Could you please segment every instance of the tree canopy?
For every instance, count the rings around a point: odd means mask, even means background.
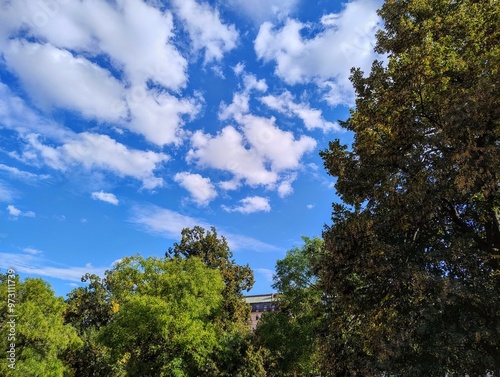
[[[243,299],[243,292],[251,289],[254,283],[254,278],[253,273],[248,265],[244,266],[239,265],[234,261],[232,252],[224,236],[219,237],[215,228],[207,230],[199,226],[194,226],[196,227],[183,229],[181,233],[181,241],[173,245],[166,253],[167,258],[185,257],[184,258],[196,257],[200,258],[209,268],[218,270],[221,274],[225,284],[223,295],[224,299],[224,310],[221,312],[222,316],[219,321],[219,325],[224,328],[228,327],[239,326],[246,328],[248,324],[250,309],[245,303]]]
[[[321,304],[321,298],[322,294],[316,284],[317,280],[312,269],[312,258],[319,252],[323,243],[321,239],[303,237],[304,244],[300,247],[295,247],[287,252],[285,258],[277,261],[273,287],[277,292],[276,310],[271,312],[263,313],[262,318],[259,322],[257,329],[258,342],[269,350],[268,370],[275,376],[288,376],[295,372],[301,375],[319,375],[318,350],[318,330],[323,311]]]
[[[0,342],[2,350],[10,350],[11,344],[15,344],[15,368],[9,368],[5,353],[0,360],[0,375],[10,377],[61,377],[69,375],[72,371],[64,361],[65,354],[79,348],[82,344],[75,329],[64,321],[65,301],[60,297],[56,297],[48,284],[41,279],[28,278],[22,282],[17,275],[14,280],[15,302],[15,317],[9,317],[7,299],[0,300],[0,313],[1,317],[0,336]],[[0,294],[6,299],[8,290],[7,275],[0,274]],[[8,336],[10,328],[8,321],[14,321],[15,333],[10,333],[13,337]]]
[[[354,68],[351,78],[357,95],[356,106],[343,126],[355,134],[354,144],[348,147],[335,140],[321,154],[328,173],[337,178],[336,189],[344,204],[333,204],[332,225],[324,229],[325,249],[314,264],[329,307],[322,340],[327,368],[336,376],[357,374],[374,375],[386,372],[416,376],[442,376],[446,373],[477,375],[500,370],[500,303],[498,293],[500,286],[500,105],[499,101],[500,57],[500,4],[496,1],[450,0],[388,0],[379,12],[385,27],[378,34],[377,52],[387,55],[387,62],[374,62],[369,76]]]
[[[213,313],[220,310],[222,299],[223,281],[219,272],[207,268],[199,258],[179,259],[170,260],[151,257],[146,258],[136,256],[124,258],[111,270],[106,273],[106,281],[110,291],[117,303],[113,320],[101,330],[99,338],[108,347],[117,375],[144,376],[181,376],[204,375],[208,357],[217,343],[217,331],[210,319]]]

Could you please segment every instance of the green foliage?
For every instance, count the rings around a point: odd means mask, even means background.
[[[7,335],[10,328],[7,322],[13,320],[9,315],[6,298],[0,301],[1,324],[0,331],[0,342],[2,350],[8,350],[11,343],[15,344],[16,356],[15,370],[9,369],[6,356],[0,359],[0,375],[11,377],[56,377],[68,376],[72,375],[72,371],[63,361],[65,354],[79,348],[82,343],[77,334],[76,330],[69,325],[64,324],[65,303],[63,299],[55,296],[49,284],[40,279],[27,279],[22,283],[16,275],[15,284],[15,318],[15,338],[10,342]],[[1,274],[0,279],[0,296],[7,298],[7,275]]]
[[[500,372],[500,300],[497,292],[500,287],[500,105],[499,101],[500,75],[500,5],[497,1],[447,0],[390,0],[380,10],[385,29],[379,32],[377,50],[388,55],[388,66],[376,61],[368,78],[358,70],[353,70],[352,79],[357,94],[356,107],[343,125],[356,135],[351,150],[337,140],[321,153],[326,169],[337,178],[336,189],[346,205],[333,205],[332,225],[324,230],[325,252],[314,262],[328,307],[322,343],[327,369],[335,376],[358,374],[373,375],[385,372],[416,376],[441,376],[447,373],[456,374],[483,375],[488,371]]]
[[[199,258],[179,259],[160,259],[151,257],[146,259],[139,256],[123,258],[111,271],[107,271],[106,283],[112,298],[116,301],[116,312],[112,321],[101,330],[100,339],[110,350],[110,358],[115,367],[117,375],[132,376],[183,376],[204,375],[204,369],[209,362],[208,357],[217,344],[217,331],[210,318],[221,309],[223,282],[219,272],[212,269],[208,269]]]
[[[220,271],[225,284],[223,295],[224,299],[223,308],[220,318],[217,318],[218,326],[225,330],[229,330],[234,327],[239,327],[240,330],[248,327],[250,308],[244,301],[242,292],[250,290],[254,283],[253,273],[248,265],[244,266],[237,265],[233,259],[233,255],[224,236],[218,237],[216,229],[212,227],[210,231],[198,226],[191,229],[187,228],[183,229],[180,243],[176,243],[167,251],[166,256],[168,258],[185,257],[184,258],[196,257],[201,258],[208,267]]]
[[[261,376],[263,365],[258,363],[262,358],[258,349],[253,348],[249,336],[250,305],[245,304],[243,292],[250,290],[254,282],[253,272],[248,265],[242,266],[236,264],[225,237],[219,237],[215,228],[208,230],[198,226],[183,229],[181,241],[173,245],[166,253],[166,257],[175,260],[181,258],[201,258],[207,267],[220,272],[224,282],[222,309],[211,317],[217,329],[219,341],[211,356],[211,365],[205,372],[205,376],[231,377],[246,375],[250,369]]]
[[[276,376],[286,376],[296,372],[300,374],[314,375],[318,374],[317,351],[318,353],[317,332],[319,326],[322,312],[321,301],[321,292],[316,285],[316,277],[312,270],[312,260],[320,251],[323,243],[321,239],[303,237],[304,245],[300,248],[294,248],[288,251],[284,259],[277,261],[274,287],[278,292],[277,311],[264,313],[257,329],[257,336],[260,342],[269,350],[270,358],[268,369]]]
[[[82,347],[70,352],[66,355],[66,359],[78,377],[107,376],[111,374],[112,369],[108,362],[108,355],[107,348],[99,342],[98,336],[98,330],[110,322],[113,316],[113,304],[108,291],[105,286],[103,281],[97,276],[92,274],[87,274],[82,277],[82,282],[88,282],[88,286],[76,288],[68,294],[67,305],[65,313],[65,321],[73,326],[77,331],[83,343]]]

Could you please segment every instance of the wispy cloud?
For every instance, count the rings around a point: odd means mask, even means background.
[[[141,230],[171,239],[180,239],[182,229],[198,226],[208,229],[213,225],[203,219],[187,216],[171,210],[152,205],[146,206],[137,206],[133,208],[131,218],[128,220],[132,223],[137,225]],[[218,233],[225,236],[230,247],[235,250],[268,251],[277,251],[281,249],[256,239],[245,235],[228,232],[216,226]]]
[[[42,251],[34,248],[28,247],[26,248],[24,248],[23,251],[31,255],[37,255],[42,254]]]
[[[108,193],[101,191],[97,192],[92,192],[91,196],[94,200],[98,200],[106,202],[114,205],[118,205],[119,201],[115,195],[111,193]]]
[[[273,270],[268,269],[264,268],[257,268],[255,271],[261,275],[269,282],[273,282],[273,278],[275,274],[275,271]]]
[[[26,171],[21,170],[15,167],[9,166],[4,164],[0,164],[0,170],[2,170],[17,178],[28,181],[35,181],[48,179],[50,176],[46,174],[37,174]]]
[[[14,269],[16,272],[34,276],[41,276],[76,282],[80,282],[82,276],[88,273],[104,276],[105,270],[110,268],[110,266],[104,267],[93,267],[90,263],[83,266],[62,266],[41,256],[40,254],[35,254],[28,252],[24,254],[16,253],[0,253],[0,267],[5,269],[10,268]]]
[[[246,0],[229,0],[228,5],[237,11],[242,13],[249,18],[253,20],[256,24],[260,24],[265,21],[283,18],[292,13],[300,2],[300,0],[254,0],[250,1]]]
[[[6,184],[1,181],[0,182],[0,202],[8,202],[12,200],[14,196],[14,193],[12,189]]]

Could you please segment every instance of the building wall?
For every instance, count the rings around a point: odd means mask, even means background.
[[[251,305],[250,327],[253,332],[256,329],[259,321],[264,313],[270,311],[275,311],[275,294],[266,294],[262,295],[246,296],[245,298],[246,302]]]

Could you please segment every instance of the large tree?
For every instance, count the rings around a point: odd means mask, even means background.
[[[110,296],[110,292],[107,289],[104,280],[94,274],[86,274],[81,278],[82,282],[87,282],[88,286],[76,288],[69,293],[66,301],[65,322],[72,325],[77,331],[83,342],[83,346],[71,352],[67,352],[66,359],[73,369],[76,376],[80,377],[103,376],[110,375],[112,370],[111,366],[108,362],[108,349],[99,341],[98,336],[99,330],[108,324],[113,319],[113,304],[117,305]]]
[[[322,247],[323,241],[318,238],[303,237],[304,244],[300,247],[295,247],[287,252],[285,258],[277,261],[273,287],[277,291],[276,310],[263,314],[258,326],[256,334],[259,343],[269,350],[270,361],[267,366],[272,376],[289,376],[295,373],[302,375],[318,375],[318,343],[317,334],[322,314],[322,293],[317,286],[317,279],[312,269],[312,260]]]
[[[99,331],[100,341],[110,349],[110,359],[114,368],[114,376],[173,376],[177,377],[201,375],[207,375],[207,369],[211,368],[210,356],[218,343],[218,332],[211,320],[214,312],[220,311],[222,299],[223,281],[219,272],[206,267],[199,258],[177,259],[144,258],[139,256],[125,257],[106,273],[106,283],[112,298],[115,302],[113,319]]]
[[[17,275],[13,278],[6,274],[0,274],[0,293],[3,298],[0,302],[0,343],[2,351],[15,351],[12,355],[4,352],[0,360],[0,375],[8,377],[61,377],[74,375],[72,369],[64,362],[66,353],[73,352],[83,345],[75,329],[64,322],[65,301],[60,297],[56,297],[49,285],[41,279],[28,278],[22,282]],[[14,305],[10,309],[7,301],[9,292],[10,303]],[[15,361],[8,360],[7,356],[14,356]],[[9,367],[13,364],[14,368]]]
[[[194,226],[196,227],[183,229],[181,235],[181,241],[173,245],[166,253],[166,258],[171,258],[182,257],[186,258],[195,257],[200,258],[209,268],[218,270],[222,275],[225,285],[223,294],[224,298],[224,309],[221,313],[221,317],[216,319],[219,325],[225,329],[237,326],[244,328],[248,327],[250,308],[244,301],[243,291],[249,291],[252,287],[254,283],[254,278],[253,273],[248,265],[244,266],[239,265],[234,261],[232,252],[224,236],[218,236],[216,229],[212,227],[210,231],[198,226]]]
[[[360,70],[353,70],[352,79],[357,95],[356,106],[343,126],[354,133],[355,141],[350,148],[335,140],[321,153],[328,173],[337,178],[336,189],[344,204],[333,204],[332,224],[324,229],[325,249],[315,264],[329,309],[325,325],[323,343],[326,365],[330,375],[376,375],[383,371],[415,376],[442,376],[446,373],[483,375],[489,370],[500,373],[500,178],[500,4],[494,0],[387,0],[379,12],[384,21],[384,29],[378,33],[377,52],[387,55],[387,63],[375,62],[367,78]]]
[[[249,334],[250,307],[244,300],[243,292],[250,290],[254,282],[253,272],[248,265],[238,265],[233,258],[233,254],[225,237],[218,235],[215,227],[207,230],[199,226],[182,229],[180,242],[174,244],[166,253],[166,258],[175,260],[181,258],[189,259],[194,258],[200,258],[208,268],[219,271],[224,281],[223,298],[221,310],[213,315],[211,319],[218,329],[219,337],[218,345],[213,351],[211,356],[212,364],[211,370],[204,371],[206,376],[228,377],[248,375],[249,371],[254,371],[256,376],[262,375],[262,357],[259,350],[253,347]]]

